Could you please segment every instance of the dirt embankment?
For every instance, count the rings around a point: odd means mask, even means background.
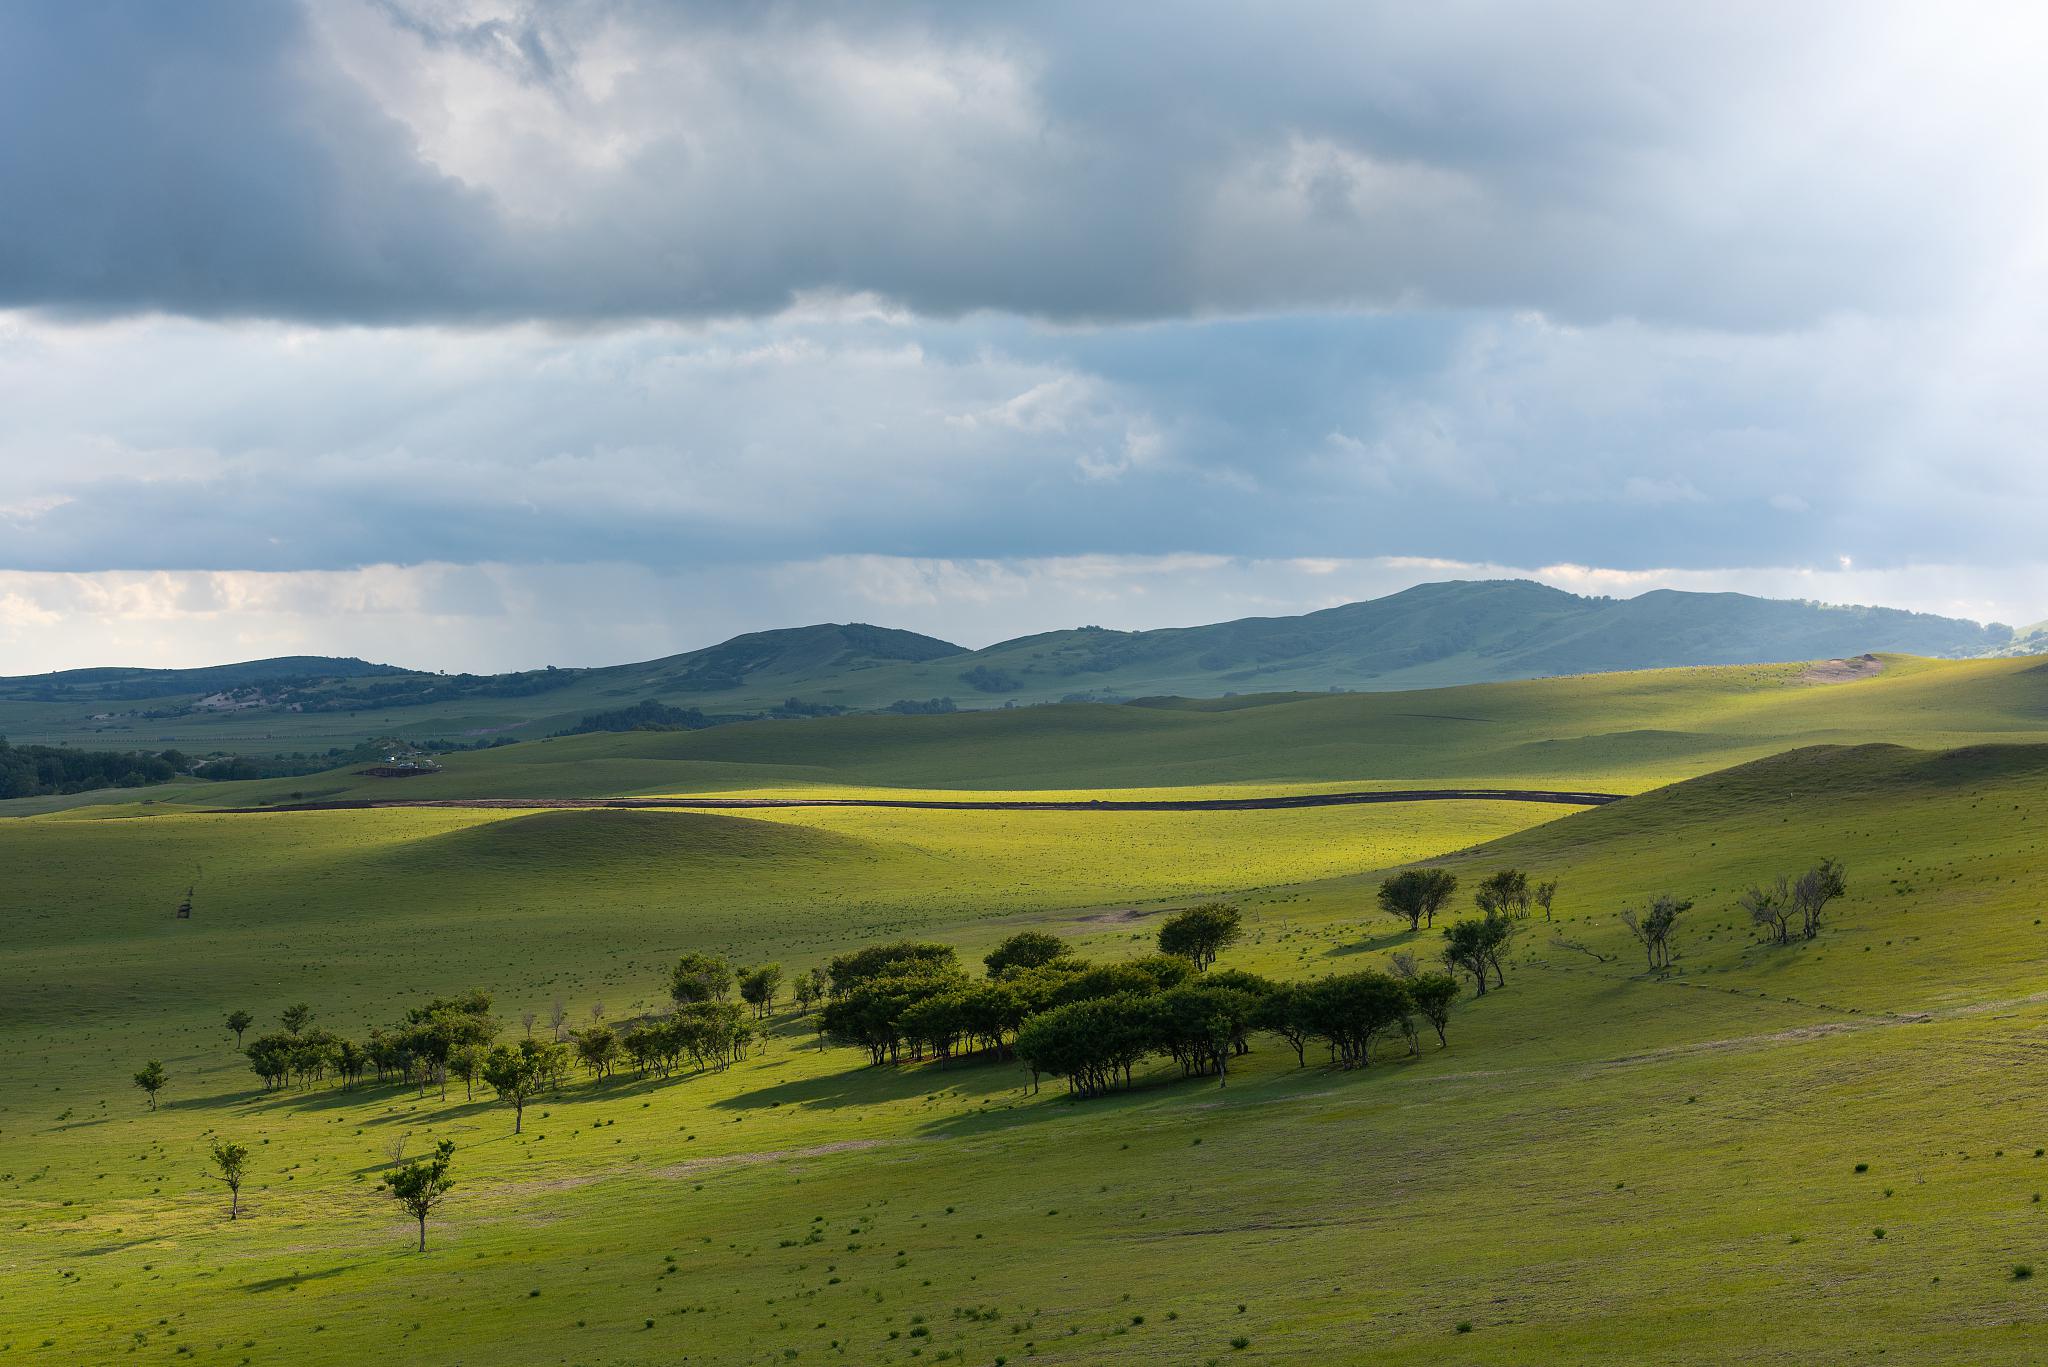
[[[1823,661],[1812,664],[1798,676],[1799,682],[1819,684],[1843,683],[1873,677],[1884,672],[1884,663],[1877,655],[1867,653],[1856,657]]]

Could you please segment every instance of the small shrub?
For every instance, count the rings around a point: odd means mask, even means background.
[[[1455,1331],[1460,1334],[1466,1334],[1472,1332],[1473,1327],[1472,1322],[1467,1320],[1457,1322],[1455,1327]]]
[[[2033,1269],[2030,1264],[2020,1263],[2014,1265],[2012,1269],[2012,1276],[2015,1281],[2029,1280],[2033,1275]]]

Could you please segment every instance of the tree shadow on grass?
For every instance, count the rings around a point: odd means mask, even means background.
[[[1340,958],[1397,948],[1409,943],[1427,949],[1431,928],[1425,927],[1413,932],[1404,929],[1370,936],[1362,940],[1335,946],[1323,952],[1325,958]]]
[[[279,1290],[292,1289],[303,1283],[339,1276],[350,1269],[350,1264],[339,1264],[310,1273],[296,1272],[281,1276],[266,1278],[243,1284],[239,1289],[252,1294],[258,1294]]]

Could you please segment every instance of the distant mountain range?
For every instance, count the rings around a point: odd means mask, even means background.
[[[2003,653],[2026,646],[2010,628],[1899,610],[1660,590],[1629,599],[1583,597],[1529,581],[1440,582],[1308,614],[1145,631],[1085,627],[1019,638],[974,651],[918,633],[858,624],[827,624],[750,633],[708,648],[638,664],[487,675],[436,675],[351,659],[296,657],[193,670],[97,669],[0,679],[0,735],[104,744],[120,733],[159,743],[333,741],[401,733],[411,738],[548,735],[596,714],[632,714],[650,701],[715,722],[752,716],[985,707],[1058,701],[1113,701],[1158,694],[1206,697],[1251,692],[1401,689],[1653,667],[1798,661],[1884,651],[1951,658]]]

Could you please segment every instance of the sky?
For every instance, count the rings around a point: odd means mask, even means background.
[[[2022,3],[1585,4],[753,5],[501,0],[75,0],[0,8],[0,675],[101,664],[187,665],[306,652],[475,671],[651,658],[763,627],[862,619],[975,645],[1084,622],[1132,629],[1310,610],[1434,579],[1517,576],[1614,596],[1665,586],[1892,605],[2023,625],[2047,616],[2048,122],[2039,118],[2038,63],[2048,12]]]

